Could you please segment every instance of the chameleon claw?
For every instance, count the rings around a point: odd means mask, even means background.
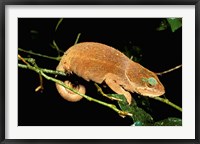
[[[132,118],[132,114],[124,111],[119,111],[119,115],[123,118],[125,118],[127,116],[131,116]]]
[[[120,101],[124,101],[123,100],[118,98],[112,97],[108,97],[112,100]]]

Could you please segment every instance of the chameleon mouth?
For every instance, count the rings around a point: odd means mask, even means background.
[[[149,88],[144,88],[138,87],[137,89],[136,87],[136,92],[141,95],[143,96],[154,97],[162,96],[165,92],[164,87],[158,90]]]

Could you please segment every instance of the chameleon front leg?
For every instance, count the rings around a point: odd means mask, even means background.
[[[76,102],[82,99],[83,97],[69,90],[61,85],[57,83],[56,82],[56,87],[60,95],[66,100],[72,102]],[[78,85],[74,87],[70,81],[67,80],[63,82],[69,87],[74,89],[80,93],[85,94],[86,90],[84,86],[82,85]],[[56,70],[60,71],[65,72],[65,69],[59,64],[56,69]]]
[[[105,81],[108,86],[115,92],[118,94],[123,94],[125,97],[129,105],[131,104],[132,98],[131,94],[123,88],[120,84],[121,82],[119,77],[115,75],[111,74],[107,74],[105,78]]]

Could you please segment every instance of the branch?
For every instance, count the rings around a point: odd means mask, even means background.
[[[167,104],[180,111],[181,112],[182,112],[182,108],[171,102],[166,98],[156,97],[152,98],[159,101],[160,101]]]
[[[64,84],[65,83],[59,80],[49,76],[44,73],[48,73],[55,74],[53,73],[61,74],[63,74],[58,71],[54,71],[41,68],[35,67],[30,65],[18,64],[18,67],[32,70],[38,73],[39,74],[40,74],[45,78],[48,80],[55,82],[63,86],[73,92],[81,96],[90,101],[93,101],[100,104],[110,108],[116,112],[121,116],[128,116],[126,115],[130,116],[130,114],[126,112],[119,110],[115,105],[103,102],[94,98],[88,96],[80,93],[72,88],[71,88]]]
[[[67,76],[67,74],[63,72],[59,71],[52,70],[43,68],[39,68],[42,72],[50,74],[59,75],[63,76]],[[31,69],[26,65],[22,64],[18,64],[18,67],[26,69]]]

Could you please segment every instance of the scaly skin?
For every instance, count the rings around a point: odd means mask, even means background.
[[[73,46],[68,49],[64,54],[58,66],[57,65],[57,70],[69,73],[73,73],[87,81],[93,81],[100,84],[104,81],[113,91],[119,94],[123,94],[126,98],[128,103],[131,104],[132,98],[130,92],[134,93],[135,92],[141,95],[145,96],[154,97],[164,95],[165,91],[164,87],[156,75],[156,74],[150,71],[139,64],[131,60],[119,51],[109,46],[100,43],[92,42],[83,42],[85,43],[80,43]],[[66,89],[62,85],[56,84],[57,89],[61,96],[67,100],[74,102],[79,101],[82,97]],[[76,89],[81,93],[85,94],[85,89],[83,85],[79,85]],[[67,84],[72,87],[72,86],[68,80]]]

